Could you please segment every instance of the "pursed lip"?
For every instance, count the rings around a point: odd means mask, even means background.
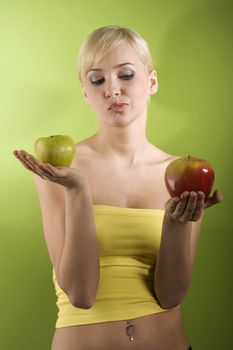
[[[123,107],[124,106],[129,104],[126,103],[113,103],[113,105],[112,103],[108,109],[111,110],[111,109]]]

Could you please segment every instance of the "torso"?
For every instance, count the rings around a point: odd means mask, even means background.
[[[93,204],[103,204],[121,207],[165,209],[165,203],[170,197],[165,185],[164,178],[164,173],[167,166],[172,160],[179,158],[168,154],[158,149],[152,145],[147,159],[142,163],[131,168],[126,169],[110,161],[106,162],[93,148],[93,136],[77,144],[76,151],[76,156],[72,166],[77,168],[83,172],[86,176],[91,189]],[[182,327],[182,317],[180,307],[168,311],[141,317],[127,321],[115,321],[86,325],[81,325],[56,329],[53,338],[52,350],[131,350],[187,350],[189,346],[189,342]],[[134,340],[130,341],[130,337],[126,333],[126,327],[133,324],[133,334]]]

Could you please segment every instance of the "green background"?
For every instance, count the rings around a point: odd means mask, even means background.
[[[42,350],[50,349],[57,313],[55,293],[52,282],[52,270],[43,234],[39,203],[31,173],[24,168],[12,154],[13,149],[24,149],[33,154],[35,138],[57,134],[68,134],[77,141],[88,137],[97,131],[97,119],[90,107],[84,103],[80,86],[77,78],[76,59],[79,47],[86,36],[96,28],[106,25],[119,25],[133,28],[147,40],[151,48],[158,77],[159,92],[151,98],[148,114],[147,136],[151,143],[169,153],[181,156],[193,155],[208,160],[215,170],[216,178],[213,190],[218,189],[224,196],[224,201],[206,211],[202,227],[193,273],[192,282],[182,306],[184,327],[194,349],[203,350],[231,349],[232,343],[232,242],[232,189],[231,185],[232,167],[232,91],[233,72],[232,67],[232,10],[233,6],[230,1],[207,1],[199,0],[185,1],[102,1],[27,1],[0,1],[0,155],[1,159],[0,188],[1,199],[0,272],[1,283],[0,296],[0,349],[5,350]]]

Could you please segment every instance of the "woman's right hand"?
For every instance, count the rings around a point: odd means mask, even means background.
[[[54,166],[48,163],[43,163],[31,154],[30,154],[23,150],[17,151],[19,150],[14,150],[13,153],[15,156],[22,164],[25,168],[40,176],[42,179],[54,182],[59,184],[63,186],[68,189],[74,189],[72,188],[80,189],[88,185],[85,175],[79,170],[75,168],[63,166]]]

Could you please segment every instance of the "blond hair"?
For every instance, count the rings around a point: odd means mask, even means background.
[[[135,50],[149,75],[153,70],[153,61],[151,53],[148,45],[144,38],[135,31],[131,29],[118,26],[106,26],[97,29],[88,35],[82,44],[79,51],[78,56],[77,62],[78,68],[78,76],[81,84],[85,81],[86,75],[89,70],[93,65],[95,63],[99,62],[110,50],[118,45],[123,42],[129,43]]]

